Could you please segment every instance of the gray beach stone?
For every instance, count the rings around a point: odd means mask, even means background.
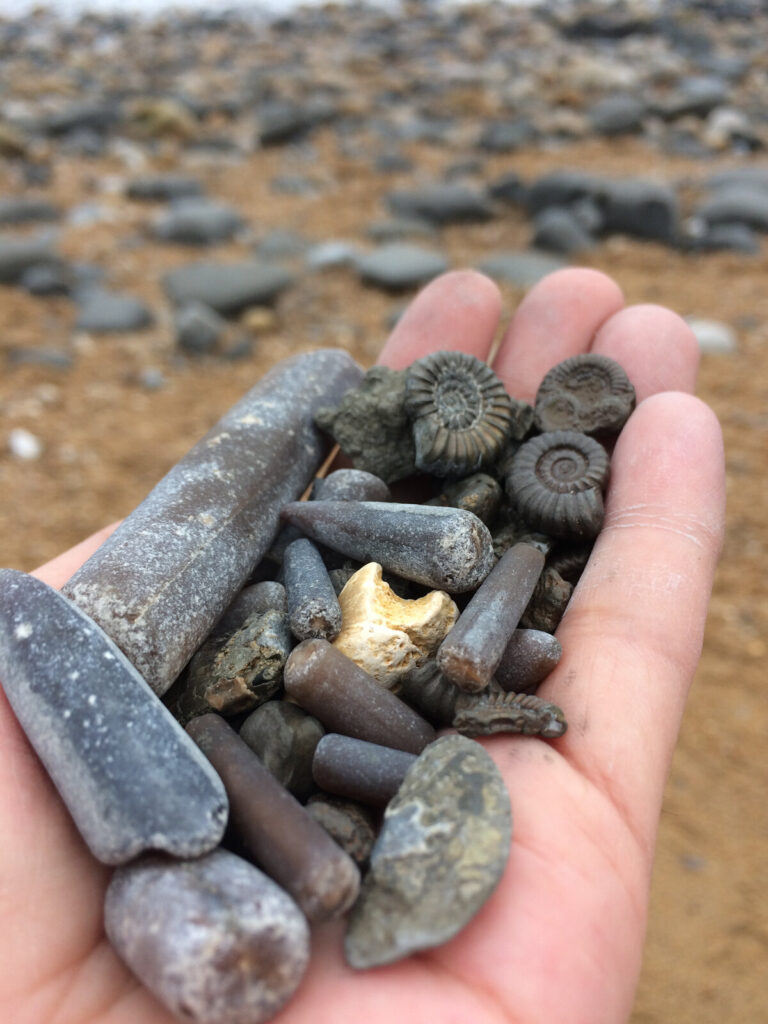
[[[746,184],[742,186],[729,185],[718,189],[714,195],[696,207],[693,215],[709,224],[738,223],[762,232],[768,231],[768,191],[760,186],[751,186]]]
[[[356,261],[356,269],[364,282],[389,290],[396,290],[418,286],[444,272],[449,265],[443,254],[411,244],[394,242],[360,256]]]
[[[0,674],[6,694],[22,727],[59,791],[93,856],[107,864],[121,864],[148,850],[160,850],[179,857],[201,855],[220,841],[227,818],[227,799],[217,775],[118,648],[79,608],[41,581],[14,570],[0,570]]]
[[[127,198],[139,201],[165,201],[202,195],[203,190],[200,182],[193,178],[176,174],[145,175],[128,183],[125,191]]]
[[[679,229],[679,204],[674,190],[664,183],[640,179],[628,179],[606,183],[600,204],[604,217],[603,230],[607,232],[619,232],[636,237],[656,240],[667,243],[675,242]]]
[[[310,247],[306,254],[307,265],[312,269],[319,270],[344,266],[353,264],[360,254],[359,246],[355,243],[343,240],[328,240]]]
[[[531,241],[533,246],[542,250],[565,254],[587,250],[594,246],[594,239],[584,228],[577,217],[570,209],[558,207],[549,207],[540,212],[534,222],[534,231]]]
[[[696,337],[700,350],[704,353],[730,354],[737,350],[737,339],[735,331],[728,325],[720,321],[690,316],[686,317],[686,321]]]
[[[198,300],[224,315],[236,315],[250,306],[268,304],[274,301],[281,292],[293,282],[295,276],[284,268],[257,261],[248,261],[236,263],[196,263],[183,266],[169,272],[163,278],[163,287],[169,299],[176,305],[193,300]]]
[[[536,129],[528,118],[517,118],[509,121],[497,121],[486,124],[482,129],[477,141],[478,148],[485,151],[495,153],[502,153],[511,152],[531,143],[536,135]]]
[[[152,233],[157,240],[189,245],[209,245],[231,239],[244,225],[244,221],[239,212],[228,204],[213,201],[203,198],[189,197],[175,200],[169,209],[160,215],[153,224]]]
[[[601,99],[590,108],[587,113],[592,130],[598,134],[608,136],[637,133],[643,130],[643,123],[646,113],[646,106],[639,98],[630,94],[617,94]]]
[[[526,206],[530,214],[534,214],[541,210],[551,206],[568,206],[582,199],[600,197],[605,184],[603,180],[581,171],[557,170],[543,175],[529,186],[525,195]]]
[[[85,292],[79,300],[79,309],[75,325],[76,330],[95,332],[119,333],[141,330],[151,326],[154,320],[152,312],[144,302],[135,297],[100,289],[93,289]]]
[[[466,185],[439,183],[412,190],[394,191],[387,196],[387,203],[392,212],[401,216],[420,218],[437,225],[472,222],[480,222],[490,220],[494,213],[493,207],[483,192]]]
[[[18,285],[31,294],[42,296],[65,295],[69,293],[72,281],[71,269],[65,263],[43,263],[31,266],[24,271],[19,280]]]
[[[61,260],[55,251],[55,237],[48,232],[32,236],[0,235],[0,284],[15,284],[29,268],[37,265],[60,266]]]
[[[176,312],[174,319],[175,334],[178,347],[191,354],[203,354],[212,352],[227,332],[229,323],[211,308],[200,302],[192,301],[181,306]]]
[[[345,946],[347,961],[357,969],[392,963],[412,953],[445,943],[467,924],[489,898],[504,872],[509,852],[512,823],[508,793],[494,763],[481,746],[461,736],[446,736],[429,745],[410,769],[398,793],[386,808],[382,828],[371,854],[370,869],[350,917]]]
[[[531,286],[547,275],[570,264],[551,255],[534,251],[522,251],[497,252],[490,255],[480,263],[478,269],[489,276],[497,280],[514,284],[523,287]]]
[[[285,891],[253,865],[222,849],[194,861],[170,862],[153,856],[116,871],[107,891],[105,907],[105,931],[118,954],[149,990],[179,1019],[202,1024],[260,1024],[272,1018],[296,991],[309,962],[309,928],[303,914]]]
[[[61,216],[61,209],[47,200],[21,196],[0,199],[0,225],[12,225],[36,222],[49,222],[58,220]]]
[[[361,381],[362,372],[345,351],[321,349],[280,363],[264,376],[155,487],[151,493],[67,583],[64,591],[114,638],[158,694],[166,691],[241,588],[277,534],[280,507],[299,496],[313,477],[329,448],[312,423],[317,407],[335,401]]]

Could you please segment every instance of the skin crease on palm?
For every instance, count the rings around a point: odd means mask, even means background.
[[[698,356],[696,342],[683,320],[659,306],[625,307],[617,284],[595,270],[567,269],[548,276],[529,292],[507,326],[493,364],[512,395],[532,401],[541,378],[554,363],[581,351],[601,352],[621,362],[637,390],[638,404],[615,448],[603,531],[558,631],[564,657],[539,692],[564,708],[571,727],[556,743],[518,736],[482,741],[506,779],[515,818],[508,869],[490,900],[459,935],[445,945],[383,968],[356,973],[343,961],[341,922],[315,929],[311,966],[296,995],[275,1019],[280,1024],[497,1024],[621,1024],[629,1019],[642,958],[651,868],[663,790],[689,686],[700,654],[707,603],[721,542],[724,507],[723,453],[719,426],[712,412],[693,396]],[[102,933],[102,900],[110,872],[92,859],[0,693],[0,1018],[16,1024],[169,1024],[175,1019],[127,972]],[[432,350],[463,349],[485,359],[499,330],[501,299],[494,283],[472,271],[456,271],[431,282],[414,300],[383,349],[380,361],[399,369]],[[38,570],[37,576],[59,587],[108,534],[107,529]]]

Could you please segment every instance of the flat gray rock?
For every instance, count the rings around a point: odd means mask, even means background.
[[[737,351],[737,339],[735,331],[728,325],[720,321],[690,316],[686,317],[686,321],[696,337],[701,352],[706,353],[729,354]]]
[[[594,239],[584,228],[575,214],[569,208],[551,207],[542,211],[535,219],[532,245],[536,248],[552,252],[566,254],[587,250],[594,246]]]
[[[618,232],[636,237],[656,240],[669,244],[676,240],[679,230],[679,204],[675,191],[667,185],[656,181],[641,179],[628,179],[606,182],[599,203],[604,217],[603,232]]]
[[[229,805],[220,780],[204,757],[113,642],[77,607],[38,579],[13,570],[0,570],[0,677],[15,714],[52,779],[94,857],[107,864],[122,864],[144,851],[157,850],[179,857],[195,857],[215,847],[222,837]]]
[[[35,222],[48,222],[58,220],[61,216],[61,209],[47,200],[20,196],[0,199],[0,225],[21,224]]]
[[[760,186],[746,184],[742,186],[732,185],[718,189],[712,197],[706,200],[695,209],[694,216],[709,224],[738,223],[762,232],[768,231],[768,191]]]
[[[449,265],[443,255],[435,251],[411,244],[394,242],[382,246],[359,257],[356,262],[358,272],[364,281],[388,290],[395,290],[418,286],[444,272]]]
[[[455,223],[478,222],[490,220],[494,213],[493,208],[486,195],[481,191],[466,185],[437,183],[418,189],[391,192],[387,198],[388,206],[395,215],[420,218],[434,224],[441,225]]]
[[[268,304],[275,300],[279,294],[293,282],[295,276],[286,269],[263,262],[247,261],[232,263],[195,263],[180,267],[167,273],[163,279],[163,286],[168,297],[176,305],[196,299],[224,315],[236,315],[250,306]]]
[[[460,736],[450,735],[431,743],[409,770],[398,792],[386,808],[382,828],[371,855],[370,868],[350,917],[345,944],[346,959],[355,969],[379,966],[449,941],[479,911],[499,882],[507,862],[511,838],[512,816],[505,784],[489,755],[479,744]]]
[[[161,214],[153,224],[152,232],[155,238],[162,241],[188,245],[207,245],[229,240],[244,226],[244,221],[239,212],[228,204],[212,201],[204,198],[189,197],[175,200],[169,209]]]
[[[200,182],[193,178],[174,174],[144,176],[129,182],[126,188],[126,195],[129,199],[141,201],[168,201],[185,197],[200,196],[203,191]]]
[[[79,310],[75,325],[75,329],[92,332],[120,333],[141,330],[152,325],[154,318],[152,313],[145,303],[135,297],[100,289],[93,289],[85,292],[79,302]]]
[[[534,251],[511,251],[491,254],[477,267],[484,273],[497,280],[528,288],[550,273],[568,266],[567,262],[551,255]]]
[[[645,104],[637,97],[626,94],[615,94],[601,99],[588,110],[587,114],[592,130],[598,134],[608,136],[637,133],[643,130],[643,122],[647,112]]]
[[[172,862],[151,856],[115,872],[106,894],[105,925],[108,937],[121,958],[148,989],[153,992],[177,1019],[203,1024],[259,1024],[272,1018],[295,992],[309,962],[309,926],[296,904],[278,885],[251,864],[222,849],[194,861]]]
[[[57,266],[61,264],[61,260],[54,250],[55,239],[49,232],[32,236],[0,235],[0,284],[16,284],[30,267],[41,265]]]
[[[177,344],[183,351],[193,354],[203,354],[212,352],[225,335],[229,326],[228,322],[212,309],[201,302],[192,301],[181,306],[175,314],[174,323]]]

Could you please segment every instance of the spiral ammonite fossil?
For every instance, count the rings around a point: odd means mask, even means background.
[[[602,492],[608,476],[609,458],[604,447],[588,435],[574,431],[553,431],[538,435],[523,444],[515,455],[506,482],[509,497],[516,501],[520,512],[531,526],[553,536],[584,539],[596,536],[602,524],[604,510]]]
[[[593,353],[584,353],[569,358],[556,365],[545,376],[537,392],[534,415],[534,423],[540,431],[574,430],[590,434],[601,432],[618,434],[635,406],[635,391],[623,368],[609,357]]]
[[[413,424],[417,469],[439,476],[461,476],[477,470],[496,458],[510,434],[512,417],[512,403],[501,381],[487,365],[475,357],[459,351],[439,351],[416,362],[407,370],[405,408]]]

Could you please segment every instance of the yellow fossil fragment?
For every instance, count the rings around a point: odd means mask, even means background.
[[[371,675],[387,689],[397,690],[402,676],[435,654],[443,639],[455,623],[459,613],[456,605],[446,592],[435,590],[415,600],[401,599],[382,578],[382,567],[373,561],[361,568],[348,581],[339,597],[342,613],[342,629],[333,645]]]

